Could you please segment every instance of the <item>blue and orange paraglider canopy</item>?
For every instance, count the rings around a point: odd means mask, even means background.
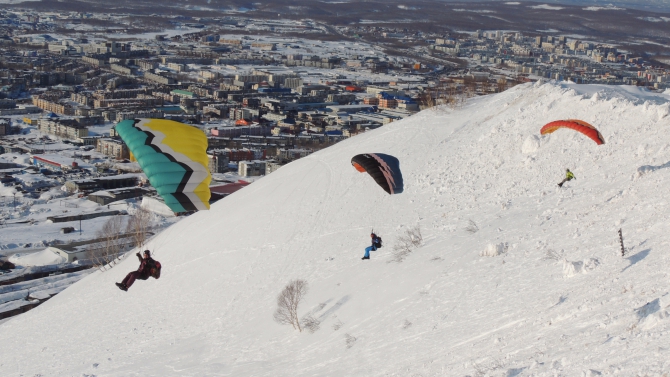
[[[565,128],[572,129],[581,133],[588,137],[594,141],[599,145],[604,144],[605,140],[599,131],[594,127],[588,123],[581,120],[573,119],[564,120],[554,121],[549,123],[542,127],[540,131],[541,135],[549,134],[561,128]]]
[[[367,172],[387,193],[392,194],[402,193],[404,188],[402,175],[399,166],[399,162],[397,158],[389,155],[378,153],[369,153],[367,154],[361,154],[354,156],[351,160],[352,165],[360,172]]]

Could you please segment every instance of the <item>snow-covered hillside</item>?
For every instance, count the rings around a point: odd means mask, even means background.
[[[670,93],[656,95],[634,87],[582,86],[562,83],[524,84],[501,94],[474,99],[459,109],[430,110],[338,144],[290,164],[161,233],[148,246],[164,267],[160,280],[139,281],[126,293],[113,286],[139,264],[133,255],[111,271],[93,273],[38,308],[0,325],[0,376],[298,376],[660,376],[670,370],[670,202],[667,195],[670,176]],[[311,288],[299,310],[322,321],[318,332],[300,332],[273,322],[276,296],[291,279],[305,279]],[[367,152],[387,153],[399,158],[405,185],[403,194],[387,195],[367,174],[359,174],[350,164],[351,156]],[[607,143],[600,146],[577,132],[565,129],[540,138],[539,129],[551,120],[579,118],[599,128]],[[393,261],[392,251],[398,234],[419,224],[425,243],[400,263]],[[372,228],[384,238],[384,246],[367,261],[361,261]],[[569,167],[578,179],[557,187]],[[628,255],[621,257],[617,231],[621,228]],[[473,221],[477,232],[465,230]],[[482,257],[493,250],[503,254]]]

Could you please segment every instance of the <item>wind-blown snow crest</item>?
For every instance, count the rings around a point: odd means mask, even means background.
[[[634,87],[586,86],[553,82],[521,85],[500,94],[472,99],[461,108],[429,110],[343,142],[288,165],[169,228],[147,245],[164,267],[160,280],[139,281],[126,293],[113,285],[138,266],[133,255],[106,273],[95,272],[41,306],[0,325],[0,375],[197,376],[416,376],[504,375],[508,376],[659,375],[670,369],[668,346],[670,339],[670,255],[666,252],[670,239],[668,184],[670,177],[670,95],[647,92]],[[291,279],[306,279],[310,289],[298,312],[321,321],[318,332],[300,332],[272,321],[277,295]],[[351,156],[368,152],[386,153],[399,158],[405,186],[403,194],[387,195],[369,176],[350,167]],[[539,128],[552,120],[579,118],[598,128],[607,143],[599,146],[578,132],[563,129],[540,137]],[[418,224],[425,241],[398,263],[392,255],[397,236]],[[371,253],[371,260],[360,260],[372,229],[384,238],[384,247]],[[557,188],[568,167],[577,178]],[[623,234],[626,255],[621,255],[619,228]]]

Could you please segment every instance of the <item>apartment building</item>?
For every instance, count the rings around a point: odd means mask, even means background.
[[[68,115],[74,115],[74,109],[70,105],[63,103],[55,102],[45,99],[40,98],[37,96],[33,96],[32,100],[34,105],[46,111],[52,112],[57,114]]]
[[[296,89],[303,86],[303,80],[300,78],[295,77],[293,78],[287,78],[284,80],[284,84],[283,84],[285,88]]]
[[[133,72],[132,68],[123,65],[117,64],[112,64],[111,63],[110,68],[113,72],[124,75],[131,75],[134,73]]]
[[[138,60],[137,59],[136,64],[140,69],[145,70],[150,70],[158,68],[158,62],[154,61],[146,60],[141,59],[143,60]]]
[[[243,119],[250,120],[257,119],[260,115],[260,109],[240,108],[231,108],[229,111],[229,119],[235,120],[239,120]]]
[[[135,98],[107,99],[94,99],[94,108],[108,108],[131,107],[143,107],[162,106],[163,100],[150,95],[144,95],[140,94]]]
[[[214,151],[207,154],[208,158],[208,166],[210,173],[214,174],[215,173],[224,173],[230,171],[228,166],[229,162],[229,158],[228,154],[221,151]]]
[[[147,110],[125,111],[116,113],[116,122],[118,122],[129,119],[146,118],[163,118],[164,114],[162,111],[146,109]]]
[[[130,159],[130,154],[127,145],[120,140],[116,139],[106,138],[102,138],[97,141],[96,151],[103,154],[114,157],[117,159]]]
[[[72,93],[70,99],[74,102],[78,103],[84,106],[91,106],[93,103],[93,99],[90,94],[91,93],[87,93],[83,92],[85,93]]]
[[[144,74],[144,78],[150,81],[165,85],[170,85],[174,84],[175,80],[171,77],[163,76],[153,73],[149,72],[145,72]]]
[[[253,160],[255,161],[240,161],[238,164],[238,174],[241,176],[260,176],[265,175],[266,165],[264,161]]]
[[[68,139],[75,139],[88,136],[88,129],[84,126],[72,119],[49,119],[45,118],[38,121],[38,127],[39,131],[45,133]]]
[[[142,88],[140,89],[130,89],[112,90],[114,91],[106,90],[100,90],[96,91],[92,94],[93,98],[98,99],[112,99],[131,98],[135,98],[141,94],[147,94],[147,89]]]
[[[185,64],[175,63],[168,63],[167,66],[170,69],[174,70],[178,72],[183,72],[188,70],[186,65]]]

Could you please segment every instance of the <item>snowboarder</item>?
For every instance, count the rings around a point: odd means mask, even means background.
[[[144,258],[140,255],[139,251],[136,255],[139,259],[140,263],[138,270],[128,273],[121,283],[115,283],[120,290],[126,291],[130,288],[136,279],[147,280],[151,275],[151,271],[153,267],[155,269],[156,261],[151,258],[149,250],[144,250]]]
[[[370,233],[372,245],[368,247],[365,250],[365,254],[363,258],[362,256],[362,260],[370,259],[370,251],[376,251],[380,246],[381,248],[381,238],[376,235],[375,233]]]
[[[561,188],[564,183],[573,179],[576,179],[572,172],[568,169],[566,169],[566,175],[565,179],[558,184],[559,188],[560,186]]]

